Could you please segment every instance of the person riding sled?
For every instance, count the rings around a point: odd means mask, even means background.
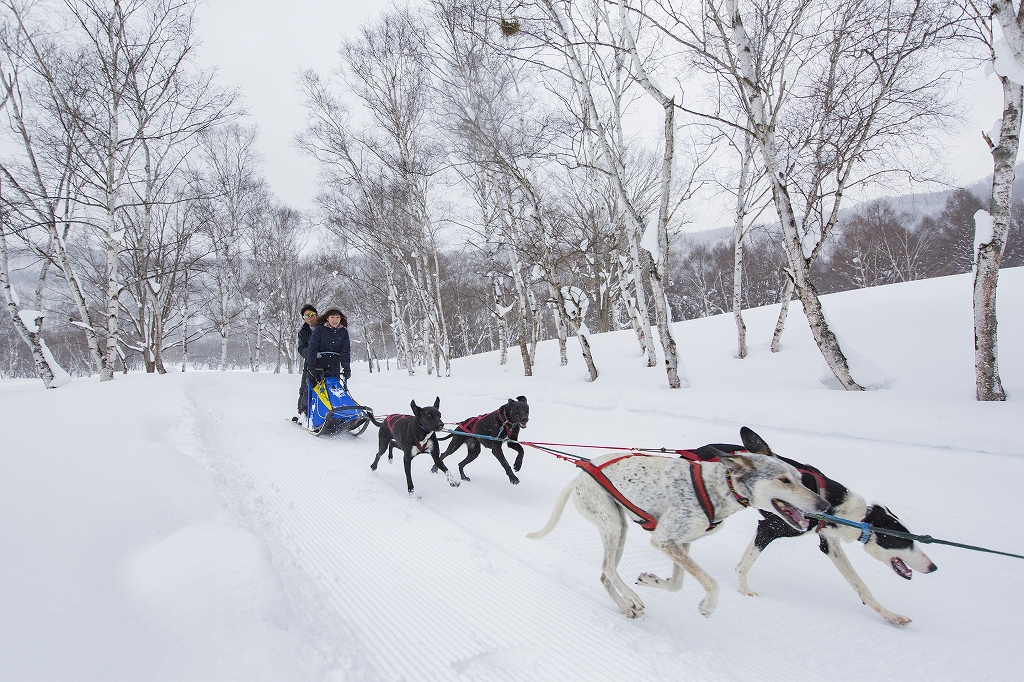
[[[303,323],[297,334],[297,351],[302,360],[301,375],[298,402],[298,413],[303,416],[306,411],[307,399],[308,368],[305,359],[309,341],[312,331],[318,324],[318,317],[316,308],[312,305],[306,304],[301,308],[300,313]],[[297,417],[292,421],[298,421]]]
[[[306,351],[306,365],[310,376],[309,381],[314,382],[314,374],[320,373],[347,378],[351,377],[350,358],[350,343],[346,316],[338,308],[330,308],[320,317],[321,323],[313,328]]]

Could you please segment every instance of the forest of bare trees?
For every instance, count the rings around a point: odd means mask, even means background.
[[[991,203],[961,188],[929,217],[903,215],[884,199],[851,206],[848,197],[905,177],[936,184],[934,132],[956,124],[955,75],[993,57],[991,8],[932,0],[717,0],[701,3],[426,0],[386,11],[342,39],[337,62],[298,77],[306,112],[294,142],[321,171],[317,206],[303,211],[281,204],[262,176],[257,131],[237,99],[197,58],[193,24],[197,0],[4,0],[0,5],[0,92],[6,124],[0,154],[0,281],[9,314],[0,318],[0,376],[37,376],[55,386],[61,375],[206,368],[293,371],[300,305],[339,305],[347,312],[356,356],[377,369],[450,376],[454,357],[493,350],[531,376],[539,341],[557,338],[562,363],[579,351],[593,381],[601,377],[590,334],[630,328],[650,367],[661,366],[671,388],[686,386],[686,348],[677,347],[669,322],[727,312],[737,317],[737,357],[746,356],[744,308],[783,303],[772,349],[777,349],[790,300],[799,300],[822,354],[844,388],[859,389],[819,301],[820,294],[971,271],[978,261],[975,216]],[[1024,265],[1024,203],[1014,202],[998,255],[995,268]],[[731,235],[717,240],[688,237],[710,196],[727,208]]]

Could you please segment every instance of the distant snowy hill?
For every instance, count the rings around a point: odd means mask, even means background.
[[[710,619],[697,612],[703,592],[691,576],[677,593],[638,587],[648,612],[638,621],[622,616],[599,582],[601,549],[597,532],[570,507],[553,533],[540,541],[524,537],[545,524],[557,494],[578,472],[572,465],[530,448],[516,487],[487,452],[466,469],[473,480],[451,489],[422,456],[412,463],[418,496],[408,497],[399,461],[368,470],[378,444],[375,428],[358,438],[314,439],[289,423],[299,380],[290,375],[190,372],[162,375],[130,374],[105,385],[88,378],[49,392],[36,380],[0,380],[0,679],[109,682],[406,680],[688,682],[850,681],[950,682],[1017,679],[1023,662],[1024,598],[1020,560],[935,545],[923,547],[940,570],[905,581],[855,545],[845,547],[854,567],[883,605],[914,620],[903,629],[887,624],[858,598],[810,537],[779,541],[768,548],[748,577],[759,598],[739,595],[734,569],[761,518],[751,509],[736,514],[713,536],[693,544],[692,555],[721,585],[720,606]],[[448,422],[487,412],[514,396],[527,395],[533,414],[521,440],[606,446],[681,448],[737,440],[740,425],[753,427],[780,454],[814,465],[872,501],[883,502],[917,533],[1024,554],[1018,497],[1024,466],[1018,431],[1024,420],[1024,268],[1000,276],[1000,367],[1009,400],[995,405],[975,402],[970,278],[957,276],[829,295],[822,302],[844,346],[886,377],[889,389],[857,393],[830,390],[821,380],[822,363],[798,306],[792,310],[780,353],[768,350],[778,306],[745,311],[751,355],[738,360],[732,316],[698,319],[673,326],[692,388],[669,391],[662,368],[646,368],[631,331],[591,336],[600,377],[592,384],[572,338],[569,366],[559,367],[555,342],[539,345],[535,377],[525,378],[514,349],[504,367],[492,353],[455,360],[450,379],[354,365],[353,394],[383,415],[439,398]],[[619,570],[628,583],[644,570],[668,576],[671,563],[633,526]]]

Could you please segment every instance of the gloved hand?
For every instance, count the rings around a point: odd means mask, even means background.
[[[342,374],[345,379],[347,379],[351,377],[351,369],[347,367],[346,367],[342,369]]]

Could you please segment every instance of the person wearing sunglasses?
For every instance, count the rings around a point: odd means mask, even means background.
[[[316,308],[310,304],[306,304],[301,308],[300,313],[303,323],[297,334],[298,340],[297,352],[302,358],[301,377],[298,404],[298,411],[300,415],[304,415],[307,408],[307,391],[308,375],[305,358],[313,327],[318,326],[319,320]]]

